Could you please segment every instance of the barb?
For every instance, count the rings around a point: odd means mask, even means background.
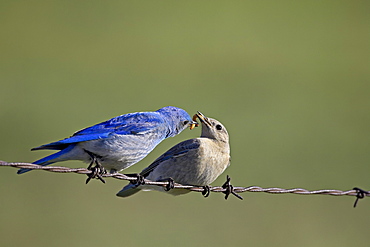
[[[356,187],[352,189],[356,191],[356,199],[353,207],[355,208],[357,205],[359,199],[362,199],[366,196],[364,195],[368,195],[369,193],[369,192]]]
[[[321,195],[344,196],[356,196],[356,201],[365,197],[370,197],[370,191],[366,191],[361,189],[355,188],[351,190],[346,191],[336,190],[318,190],[310,191],[305,189],[299,188],[288,189],[276,188],[262,188],[257,186],[241,187],[235,187],[230,185],[230,180],[228,177],[228,181],[221,187],[213,186],[215,187],[209,187],[209,191],[216,192],[220,192],[225,194],[225,200],[230,193],[241,199],[241,197],[236,193],[253,192],[263,192],[273,194],[288,194],[311,195]],[[51,172],[66,173],[89,174],[93,172],[85,168],[70,168],[58,166],[42,166],[34,164],[28,163],[9,163],[4,161],[0,161],[0,166],[6,166],[10,167],[31,169],[38,170],[43,170]],[[113,174],[103,174],[102,177],[108,177],[135,182],[138,178],[134,176],[129,176],[119,173],[115,173]],[[204,193],[205,189],[204,187],[199,187],[177,184],[179,183],[173,183],[173,189],[186,189],[197,192]],[[172,181],[157,182],[144,179],[145,185],[154,185],[167,187],[171,186]]]

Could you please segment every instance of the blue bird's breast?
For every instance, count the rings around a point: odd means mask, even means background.
[[[145,157],[164,139],[165,135],[159,131],[149,131],[139,134],[113,134],[106,138],[79,143],[79,146],[99,156],[99,160],[104,167],[108,170],[113,169],[117,171],[127,168],[143,159]]]

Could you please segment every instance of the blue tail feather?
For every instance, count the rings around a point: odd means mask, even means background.
[[[75,145],[71,145],[66,148],[58,152],[45,157],[34,162],[32,163],[35,164],[45,166],[52,164],[59,161],[60,160],[57,160],[60,156],[69,152],[73,149]],[[30,169],[22,168],[17,171],[17,174],[22,174],[29,171],[33,170],[34,169]]]

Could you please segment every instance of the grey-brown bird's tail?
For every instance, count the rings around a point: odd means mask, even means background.
[[[121,191],[120,191],[116,194],[117,196],[122,197],[128,197],[134,194],[135,194],[141,190],[142,189],[139,189],[137,185],[131,184],[126,185]]]

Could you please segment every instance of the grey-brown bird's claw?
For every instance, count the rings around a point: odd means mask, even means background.
[[[131,184],[140,185],[144,185],[145,183],[145,179],[142,175],[138,173],[133,173],[135,174],[125,174],[125,175],[130,177],[134,177],[137,179],[135,180],[131,180],[130,182]]]
[[[166,191],[170,191],[168,190],[174,189],[174,180],[172,178],[168,178],[167,180],[168,184],[166,185],[164,189]]]
[[[207,184],[206,186],[203,186],[204,191],[203,189],[202,194],[206,199],[210,194],[210,188]]]

